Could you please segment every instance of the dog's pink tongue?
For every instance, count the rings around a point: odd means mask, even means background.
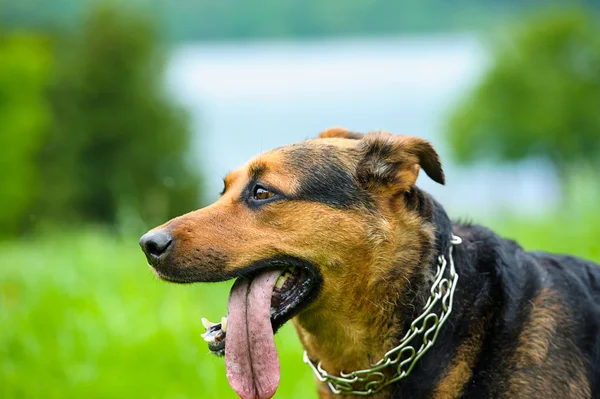
[[[280,275],[280,271],[268,271],[251,280],[241,278],[236,281],[230,293],[228,308],[228,323],[225,356],[228,382],[242,399],[269,399],[275,394],[280,380],[279,360],[275,345],[270,316],[271,298],[275,282]]]

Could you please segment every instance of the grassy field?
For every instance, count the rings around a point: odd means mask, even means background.
[[[0,398],[237,398],[226,382],[224,362],[208,353],[207,346],[199,335],[204,331],[200,317],[218,320],[226,313],[228,293],[231,283],[181,286],[158,281],[149,270],[135,238],[130,240],[114,239],[107,233],[87,231],[74,234],[59,234],[34,240],[0,244],[2,263],[0,270]],[[282,382],[277,396],[283,398],[316,398],[311,374],[302,362],[300,345],[290,324],[276,338],[282,364]]]
[[[200,317],[218,320],[225,312],[230,283],[181,286],[159,282],[147,268],[136,239],[115,238],[103,231],[85,230],[80,232],[48,234],[34,239],[0,243],[0,398],[236,398],[226,381],[223,361],[210,355],[199,334],[203,332]],[[502,235],[518,239],[527,248],[571,253],[600,262],[600,217],[584,213],[576,217],[558,217],[526,222],[508,218],[498,219],[493,225]],[[275,398],[316,398],[310,370],[301,361],[302,350],[292,328],[288,325],[276,337],[282,364],[282,383]]]

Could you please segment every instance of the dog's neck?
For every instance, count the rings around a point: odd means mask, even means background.
[[[369,254],[369,259],[362,259],[363,265],[355,265],[356,272],[343,284],[337,284],[340,288],[324,300],[316,303],[296,318],[294,323],[300,338],[311,359],[320,363],[330,375],[370,368],[372,364],[380,360],[386,352],[398,345],[405,329],[422,308],[434,272],[437,255],[447,251],[452,230],[452,224],[439,204],[422,191],[415,189],[406,198],[410,209],[405,209],[393,231],[394,239],[380,243],[381,247]]]

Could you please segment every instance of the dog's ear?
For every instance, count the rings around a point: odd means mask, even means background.
[[[319,134],[318,138],[340,138],[353,139],[357,140],[361,139],[365,136],[364,134],[352,132],[342,127],[333,127],[323,131]]]
[[[408,192],[415,184],[421,167],[431,179],[441,184],[445,183],[444,173],[438,155],[431,144],[427,141],[417,137],[391,134],[386,132],[374,132],[366,135],[358,144],[361,159],[358,164],[356,173],[357,179],[363,188],[378,192],[389,190],[396,192]]]

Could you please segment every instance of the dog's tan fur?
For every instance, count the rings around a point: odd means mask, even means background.
[[[376,212],[367,212],[363,209],[339,210],[314,202],[286,202],[274,203],[257,213],[247,209],[238,199],[253,170],[260,169],[264,171],[260,181],[283,190],[293,192],[299,183],[295,176],[299,173],[281,164],[288,151],[287,147],[261,154],[225,178],[225,192],[219,200],[208,207],[174,219],[156,229],[169,227],[178,241],[178,257],[182,268],[192,268],[205,258],[227,257],[226,268],[234,269],[280,253],[311,259],[323,276],[323,285],[318,299],[294,319],[296,329],[311,358],[320,360],[327,370],[334,373],[365,368],[378,359],[397,341],[401,320],[395,319],[390,322],[390,313],[401,303],[411,307],[411,298],[402,298],[403,285],[416,267],[431,260],[422,258],[422,246],[433,241],[433,226],[428,226],[416,212],[406,207],[401,196],[414,185],[420,169],[418,152],[426,152],[428,158],[438,158],[430,145],[422,139],[376,132],[366,142],[342,139],[352,133],[340,128],[323,132],[321,138],[304,144],[312,146],[326,146],[339,154],[342,164],[349,169],[366,168],[368,174],[390,174],[386,168],[397,167],[397,177],[391,182],[381,185],[376,179],[366,182],[367,188],[373,192],[377,203]],[[361,165],[363,153],[377,141],[402,147],[406,150],[392,154],[394,166],[375,157]],[[393,266],[396,274],[391,279],[390,270]],[[204,229],[205,225],[219,228]],[[212,267],[203,262],[204,269]],[[334,238],[330,232],[337,231]]]
[[[528,320],[519,337],[519,343],[512,360],[513,372],[508,382],[508,388],[505,398],[523,397],[530,398],[538,397],[557,398],[589,398],[591,394],[589,382],[584,372],[583,360],[578,348],[568,339],[562,338],[557,332],[558,328],[569,328],[573,324],[569,317],[562,308],[560,294],[549,289],[543,289],[531,305],[531,310]]]

